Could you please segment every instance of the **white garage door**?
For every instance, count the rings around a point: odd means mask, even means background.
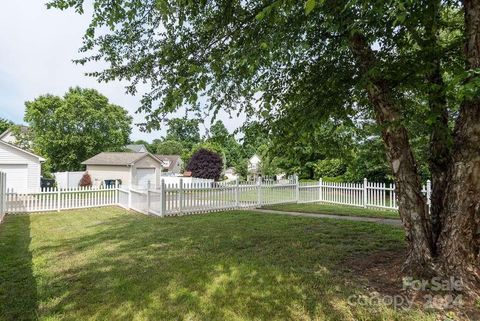
[[[137,183],[140,187],[144,187],[145,189],[148,185],[148,182],[150,182],[150,185],[153,186],[155,185],[155,168],[138,168],[137,171]]]
[[[28,169],[26,164],[22,165],[23,164],[14,164],[8,165],[4,164],[0,164],[0,171],[5,172],[7,175],[6,187],[14,192],[19,193],[28,193]]]

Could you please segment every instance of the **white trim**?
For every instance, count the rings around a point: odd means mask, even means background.
[[[0,144],[1,143],[5,145],[13,148],[23,152],[29,155],[39,159],[40,162],[44,162],[47,160],[42,157],[27,151],[23,149],[12,144],[10,144],[2,140],[0,140]]]

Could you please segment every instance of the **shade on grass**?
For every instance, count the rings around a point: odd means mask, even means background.
[[[161,219],[128,212],[118,208],[101,208],[46,214],[8,216],[0,231],[0,320],[179,320],[433,320],[432,316],[416,311],[400,312],[384,306],[350,306],[347,301],[349,295],[366,293],[356,284],[356,279],[343,270],[341,263],[345,258],[378,250],[397,250],[403,246],[401,229],[376,224],[272,215],[238,211]]]
[[[398,211],[367,208],[342,205],[321,203],[291,203],[287,204],[279,204],[266,206],[263,208],[284,211],[288,211],[310,213],[329,214],[347,216],[374,217],[375,218],[395,218],[400,219]]]

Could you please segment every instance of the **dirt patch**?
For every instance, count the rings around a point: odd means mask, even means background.
[[[420,280],[405,279],[409,277],[402,273],[402,266],[407,254],[403,251],[394,251],[393,250],[376,252],[368,255],[356,256],[351,257],[343,262],[343,266],[344,270],[350,277],[348,282],[353,284],[360,285],[369,296],[377,296],[384,299],[380,302],[389,302],[396,299],[395,307],[407,309],[413,307],[438,314],[437,320],[480,320],[480,310],[477,302],[472,298],[467,296],[463,293],[453,293],[445,291],[432,291],[431,289],[421,290],[414,289],[420,284]],[[413,286],[411,282],[417,282]],[[409,285],[404,287],[404,283]]]

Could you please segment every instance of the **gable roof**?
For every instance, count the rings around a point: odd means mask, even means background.
[[[180,156],[178,155],[155,155],[156,159],[157,158],[163,162],[168,161],[170,162],[168,167],[165,167],[169,170],[172,170],[177,162],[177,161],[181,160]]]
[[[142,150],[146,151],[148,149],[142,144],[130,144],[125,146],[126,149],[131,151],[134,152],[142,152]]]
[[[0,135],[0,139],[2,139],[10,133],[12,132],[12,127],[15,126],[19,127],[21,133],[27,133],[29,131],[29,127],[24,125],[13,125],[2,133]]]
[[[149,153],[125,152],[102,152],[85,161],[81,163],[84,165],[124,165],[122,166],[132,165],[147,156],[151,156],[156,161],[160,162],[160,160],[153,155]]]
[[[1,144],[5,145],[22,152],[28,155],[32,156],[36,158],[39,158],[37,159],[41,162],[47,161],[42,157],[37,155],[31,152],[14,145],[6,142],[0,139],[0,144]]]

